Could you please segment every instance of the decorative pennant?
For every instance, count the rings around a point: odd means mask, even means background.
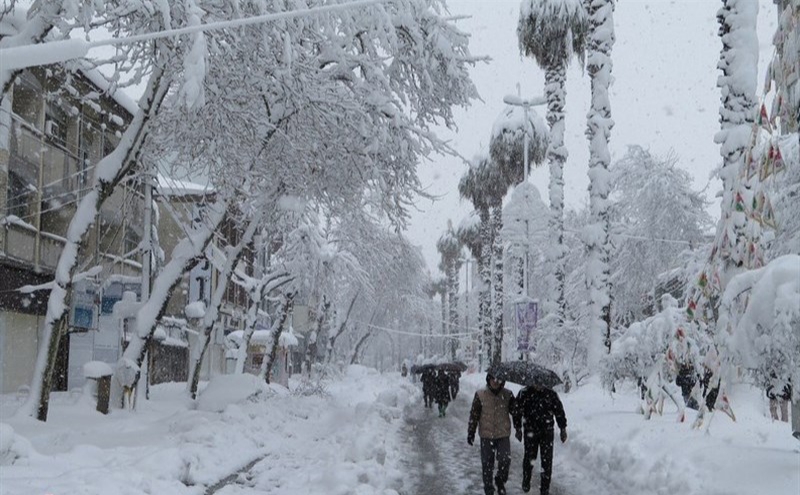
[[[762,103],[758,119],[758,124],[769,132],[770,132],[771,134],[772,130],[765,104],[762,101]]]
[[[743,197],[741,193],[737,191],[735,198],[734,207],[735,211],[740,212],[744,212],[745,210],[745,205]]]
[[[785,164],[779,147],[776,145],[774,149],[775,151],[773,156],[773,160],[772,165],[773,173],[777,173],[785,169]]]

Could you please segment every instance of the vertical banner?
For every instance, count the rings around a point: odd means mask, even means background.
[[[521,301],[515,303],[515,319],[517,330],[517,351],[526,352],[529,350],[530,338],[537,325],[538,319],[538,301],[529,300]]]

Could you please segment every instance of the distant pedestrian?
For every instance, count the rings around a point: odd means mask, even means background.
[[[403,363],[401,367],[401,375],[402,377],[406,377],[408,373],[408,369],[406,363]]]
[[[517,397],[515,414],[520,418],[524,429],[524,449],[522,490],[527,493],[530,489],[533,465],[537,456],[537,452],[541,453],[541,478],[540,491],[541,495],[548,495],[552,476],[552,466],[554,435],[554,418],[560,430],[560,439],[562,443],[567,441],[567,422],[563,406],[556,392],[545,387],[529,386],[522,389]],[[521,432],[517,431],[517,439],[522,440]]]
[[[445,417],[447,408],[450,401],[450,380],[445,371],[440,369],[435,381],[435,390],[434,392],[435,400],[438,406],[439,417]]]
[[[694,366],[690,363],[685,363],[681,365],[676,378],[676,384],[681,390],[682,396],[686,407],[697,410],[699,409],[699,405],[692,395],[693,390],[697,381],[697,374],[695,371]]]
[[[451,400],[455,400],[459,391],[459,382],[461,373],[458,371],[452,371],[448,373]]]
[[[474,397],[469,418],[467,443],[473,446],[476,430],[480,437],[482,475],[485,495],[494,495],[496,486],[497,495],[506,495],[505,485],[508,479],[510,464],[510,436],[513,417],[512,413],[515,409],[516,405],[513,393],[504,387],[505,382],[487,373],[487,386],[477,392]],[[520,436],[520,425],[515,421],[514,426]],[[498,466],[495,476],[494,469],[496,459]]]
[[[429,370],[424,370],[421,375],[422,388],[423,392],[424,404],[426,408],[432,408],[434,401],[434,391],[435,387],[436,377],[433,371]]]
[[[789,422],[788,405],[792,395],[791,386],[788,381],[783,381],[778,379],[775,373],[771,373],[771,378],[766,390],[766,394],[769,400],[769,408],[771,416],[773,420],[779,420],[785,422]],[[777,412],[780,411],[780,418]]]

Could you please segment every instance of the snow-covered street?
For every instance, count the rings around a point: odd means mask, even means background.
[[[382,374],[363,366],[353,366],[342,376],[328,381],[326,395],[302,395],[274,386],[256,396],[222,406],[221,393],[211,390],[193,410],[181,396],[183,384],[156,385],[151,398],[136,412],[115,411],[107,417],[93,411],[91,403],[82,397],[58,395],[54,405],[54,419],[43,426],[33,420],[12,417],[17,400],[3,396],[0,489],[1,495],[87,494],[163,495],[326,494],[440,495],[481,493],[479,449],[466,445],[466,423],[473,392],[484,383],[484,374],[465,375],[458,398],[450,405],[446,419],[438,418],[434,410],[423,408],[419,386],[395,373]],[[670,411],[647,422],[635,410],[637,400],[631,389],[612,398],[590,383],[571,394],[562,394],[570,425],[569,442],[555,447],[552,495],[628,494],[743,495],[748,494],[795,495],[800,484],[800,451],[784,423],[773,423],[765,416],[764,401],[746,389],[735,395],[740,425],[718,416],[708,432],[691,430],[689,423],[677,423]],[[512,439],[512,464],[507,493],[520,493],[522,445]],[[240,383],[226,383],[228,399],[235,389],[248,389]],[[538,477],[534,475],[533,492],[537,493]]]

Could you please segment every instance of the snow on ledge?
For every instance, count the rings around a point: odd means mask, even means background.
[[[114,373],[110,365],[104,362],[100,361],[89,361],[83,365],[83,372],[85,377],[89,379],[98,379],[105,376],[110,376]]]

